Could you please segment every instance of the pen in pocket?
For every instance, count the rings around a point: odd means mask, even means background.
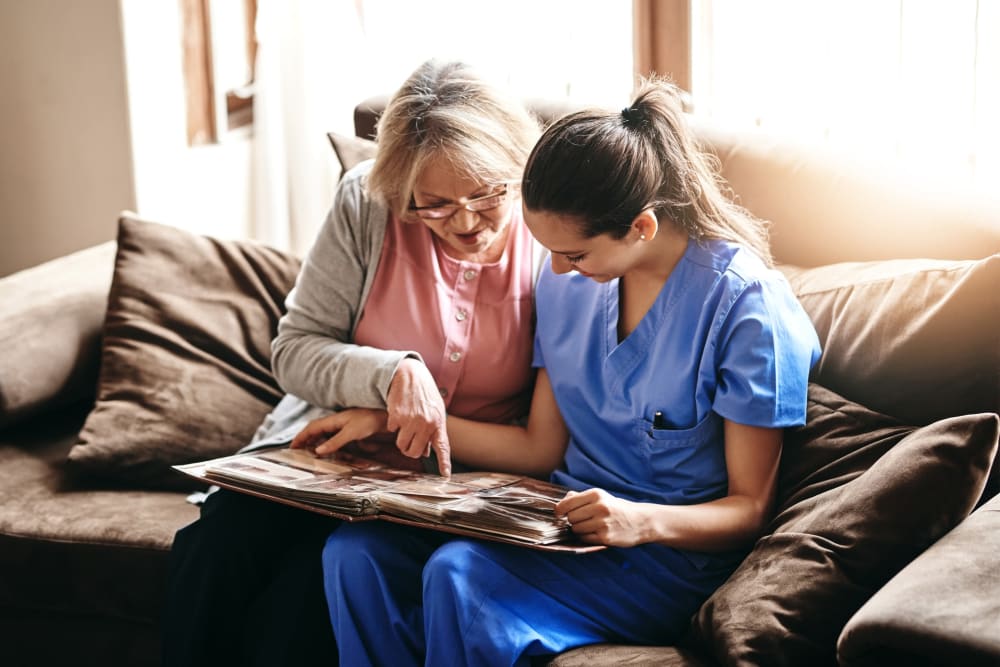
[[[654,413],[653,424],[653,429],[663,429],[667,428],[667,424],[663,414],[661,411],[657,411]]]

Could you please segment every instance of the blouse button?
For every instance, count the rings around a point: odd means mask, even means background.
[[[452,352],[449,356],[449,360],[452,362],[457,362],[461,359],[462,355],[461,352]]]
[[[456,320],[463,321],[467,319],[468,315],[467,311],[463,309],[459,309],[455,315]]]
[[[439,392],[442,398],[443,398],[447,397],[448,393],[448,389],[444,387],[440,387],[442,388],[439,388]]]
[[[476,271],[469,269],[464,272],[463,277],[467,282],[473,280],[476,276]]]

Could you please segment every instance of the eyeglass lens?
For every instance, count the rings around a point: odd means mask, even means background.
[[[509,190],[508,186],[504,185],[502,190],[469,200],[463,204],[459,203],[454,203],[430,207],[411,207],[411,211],[420,217],[438,219],[451,216],[460,208],[475,212],[479,212],[499,207],[507,197]]]

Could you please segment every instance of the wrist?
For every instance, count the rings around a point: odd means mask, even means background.
[[[388,414],[387,410],[373,410],[373,418],[375,422],[375,428],[374,426],[375,435],[379,435],[383,436],[392,434],[387,427],[388,418]]]
[[[391,377],[388,390],[391,392],[398,383],[409,383],[419,372],[419,367],[423,365],[421,361],[413,357],[403,357],[396,366]]]
[[[417,374],[423,371],[426,367],[422,361],[422,360],[414,356],[405,356],[398,362],[394,376],[399,374],[412,375]]]
[[[638,532],[640,544],[646,543],[661,542],[664,538],[664,532],[663,528],[660,524],[661,518],[660,513],[656,511],[659,506],[647,503],[639,503],[637,506]]]

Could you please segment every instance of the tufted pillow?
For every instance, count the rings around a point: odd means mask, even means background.
[[[186,488],[192,482],[170,469],[172,465],[231,454],[250,440],[260,422],[282,395],[270,371],[270,344],[283,311],[284,298],[294,283],[300,264],[299,259],[254,242],[218,240],[124,215],[119,221],[118,244],[102,340],[97,400],[68,456],[70,470],[127,486],[149,488]]]
[[[761,539],[729,579],[706,601],[693,620],[691,637],[725,665],[836,665],[836,640],[848,619],[879,589],[904,566],[966,517],[981,494],[997,445],[1000,422],[996,414],[985,413],[945,419],[920,428],[908,427],[813,384],[810,388],[806,426],[787,430],[779,475],[776,516]]]
[[[978,260],[952,261],[923,259],[844,263],[806,269],[781,267],[817,330],[824,351],[811,379],[846,397],[909,424],[927,424],[946,417],[982,412],[1000,412],[1000,281],[1000,254]]]

